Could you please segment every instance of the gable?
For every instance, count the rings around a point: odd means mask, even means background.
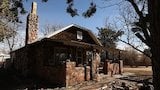
[[[54,32],[57,33],[47,38],[59,40],[72,41],[85,42],[86,43],[100,45],[101,47],[101,44],[96,40],[97,38],[92,34],[93,33],[87,30],[85,30],[75,26],[70,26],[72,27],[67,28],[64,30],[63,30],[58,33]]]

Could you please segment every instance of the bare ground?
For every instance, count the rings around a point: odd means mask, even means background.
[[[142,66],[135,68],[128,67],[124,67],[124,73],[128,73],[126,72],[131,73],[132,73],[136,75],[152,75],[152,70],[151,66],[148,67]]]
[[[134,87],[135,82],[133,82],[126,80],[118,79],[117,76],[110,77],[110,75],[101,75],[105,77],[104,78],[100,77],[102,78],[101,81],[98,82],[92,81],[82,83],[69,88],[69,90],[101,90],[103,89],[101,88],[106,88],[102,90],[108,90],[110,89],[106,89],[111,85],[108,84],[117,83],[126,82],[126,84],[132,85],[132,83]],[[16,90],[17,87],[22,88],[20,87],[24,85],[20,85],[24,83],[23,82],[17,78],[15,77],[14,73],[9,73],[5,71],[1,70],[0,75],[0,89],[3,90]],[[123,72],[122,76],[126,75],[127,76],[133,75],[138,76],[147,75],[151,76],[152,74],[151,67],[140,67],[136,68],[126,67],[124,69],[124,74]],[[60,88],[62,89],[58,88],[60,89],[56,88],[58,89],[50,89],[53,90],[66,90],[66,88]],[[121,75],[118,75],[118,77],[121,77]],[[26,83],[29,85],[31,84]],[[26,87],[21,87],[23,88],[24,88]],[[25,82],[24,84],[26,84]]]
[[[71,88],[73,89],[69,88],[72,90],[72,89],[74,90],[111,90],[109,89],[111,82],[113,85],[113,82],[119,83],[126,82],[124,83],[128,84],[128,86],[134,87],[138,87],[136,85],[138,84],[136,83],[142,82],[140,81],[148,78],[151,78],[152,72],[152,68],[150,67],[141,66],[139,67],[134,68],[128,67],[124,67],[123,71],[124,69],[124,71],[122,75],[115,75],[112,77],[109,76],[111,75],[108,75],[99,82],[93,82],[87,85],[88,84],[85,84],[77,85],[73,87]],[[122,77],[121,79],[119,78],[118,80],[118,77]],[[108,87],[104,89],[101,89],[105,87]],[[124,77],[128,77],[127,79]]]

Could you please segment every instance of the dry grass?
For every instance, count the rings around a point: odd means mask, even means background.
[[[128,67],[124,67],[124,72],[134,73],[136,75],[152,75],[152,71],[151,67],[140,67],[134,68]]]

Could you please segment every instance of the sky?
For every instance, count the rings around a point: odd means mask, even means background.
[[[67,6],[66,1],[67,0],[48,0],[48,2],[46,3],[40,1],[42,0],[28,0],[26,1],[24,0],[24,5],[25,9],[29,12],[25,15],[22,15],[21,18],[24,24],[24,27],[26,27],[26,18],[28,14],[31,10],[31,6],[33,1],[36,1],[37,3],[37,12],[39,19],[39,38],[41,38],[43,36],[41,32],[41,31],[44,27],[47,24],[54,25],[58,25],[67,26],[71,24],[76,24],[89,29],[90,30],[96,35],[98,34],[98,29],[97,31],[96,27],[104,27],[107,19],[107,22],[109,22],[113,23],[118,16],[119,18],[119,7],[117,4],[122,1],[120,0],[112,0],[74,0],[74,6],[77,10],[78,9],[79,16],[71,17],[66,11]],[[83,12],[87,10],[89,6],[91,1],[95,1],[93,2],[96,3],[97,7],[97,11],[96,12],[92,17],[88,18],[84,18],[82,15]],[[122,43],[119,42],[117,46],[118,48],[123,49],[124,49],[126,45]],[[25,36],[25,28],[22,28],[22,36]]]
[[[113,22],[119,15],[119,7],[116,5],[114,4],[117,4],[122,1],[120,0],[74,0],[74,7],[78,9],[79,16],[71,17],[66,11],[67,6],[66,1],[67,0],[48,0],[48,2],[46,3],[40,1],[42,0],[24,0],[24,7],[27,11],[27,14],[19,16],[23,23],[22,28],[20,28],[20,37],[22,37],[22,39],[25,39],[26,23],[26,19],[28,14],[30,13],[31,9],[32,2],[35,1],[37,2],[37,12],[39,19],[39,38],[41,38],[43,36],[41,32],[41,31],[44,27],[47,24],[54,25],[58,25],[67,26],[71,24],[76,24],[89,29],[90,30],[95,34],[97,35],[98,33],[98,29],[97,31],[96,27],[104,27],[106,22],[106,17],[108,22]],[[96,12],[92,17],[88,18],[84,18],[82,15],[83,12],[87,10],[89,6],[91,1],[95,1],[93,2],[96,3],[97,7],[97,11]],[[124,45],[122,43],[118,43],[118,47],[123,49]],[[3,48],[6,48],[6,45],[4,45]],[[1,45],[0,47],[2,47]],[[105,7],[107,8],[104,8]]]
[[[25,15],[21,15],[19,16],[23,23],[22,27],[20,29],[20,37],[22,37],[20,44],[21,43],[25,40],[26,22],[27,15],[30,13],[31,9],[32,2],[35,1],[37,2],[37,12],[39,19],[39,38],[41,38],[43,36],[41,32],[41,31],[44,27],[47,24],[54,25],[58,25],[67,26],[71,24],[76,24],[89,29],[90,30],[96,35],[98,34],[98,29],[97,31],[96,27],[105,27],[106,20],[107,18],[107,23],[115,23],[119,22],[119,10],[120,6],[118,5],[126,5],[126,3],[122,0],[74,0],[74,6],[77,10],[78,9],[79,16],[71,17],[66,11],[67,6],[66,1],[67,0],[49,0],[47,1],[49,2],[45,3],[40,0],[23,0],[24,2],[24,7],[27,12]],[[95,1],[93,2],[96,3],[97,7],[97,11],[96,12],[92,17],[88,18],[84,18],[82,15],[83,12],[87,10],[89,6],[91,1]],[[118,42],[117,44],[117,48],[122,49],[124,49],[129,46],[121,42]],[[0,48],[6,48],[6,47],[5,43],[3,46],[1,43]],[[123,34],[122,38],[126,38]],[[19,47],[21,47],[20,45]],[[144,48],[146,48],[145,46]]]
[[[75,1],[74,4],[77,9],[78,9],[79,15],[79,16],[72,17],[67,13],[66,12],[66,6],[67,8],[66,0],[50,0],[46,3],[41,2],[41,0],[29,0],[26,2],[25,0],[24,5],[25,8],[29,13],[31,9],[31,5],[32,1],[36,1],[38,5],[38,11],[37,11],[39,18],[39,29],[43,28],[45,24],[58,25],[56,24],[66,26],[72,24],[77,24],[84,27],[89,29],[93,32],[97,34],[98,32],[96,28],[97,27],[104,27],[106,19],[108,17],[111,22],[114,17],[118,16],[118,7],[114,6],[105,8],[100,8],[100,7],[112,5],[114,2],[115,4],[117,0],[112,0],[112,3],[108,2],[107,2],[104,0],[94,0],[94,1],[97,5],[97,11],[92,17],[88,18],[83,18],[81,14],[86,10],[87,10],[92,0],[73,0]],[[24,15],[22,19],[23,19],[24,23],[26,22],[26,15]]]

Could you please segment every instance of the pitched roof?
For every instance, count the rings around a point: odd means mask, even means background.
[[[90,30],[86,28],[75,24],[70,24],[72,25],[69,25],[61,29],[47,35],[43,37],[36,40],[36,41],[29,44],[30,45],[40,41],[44,39],[50,38],[55,35],[56,35],[61,32],[66,30],[72,27],[76,27],[83,30],[87,31],[91,37],[96,43],[97,45],[102,46],[101,42],[97,39],[97,38],[92,32],[91,30],[90,32]],[[20,49],[26,47],[24,46],[21,47],[16,49],[11,52],[13,52]]]
[[[74,27],[87,31],[91,37],[96,43],[97,44],[101,46],[102,46],[101,42],[97,39],[97,37],[93,34],[91,30],[88,29],[81,26],[74,24],[70,24],[72,25],[69,25],[63,28],[52,33],[45,36],[44,38],[49,38],[53,37],[53,36],[58,34],[59,33],[68,29],[72,27]]]

